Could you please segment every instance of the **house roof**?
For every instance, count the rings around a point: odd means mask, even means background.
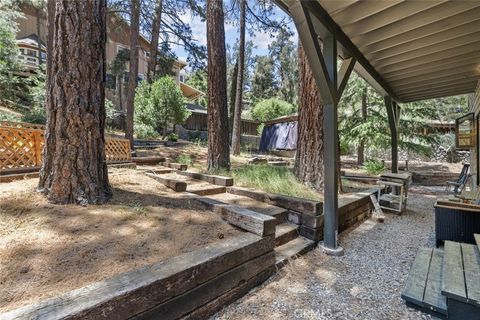
[[[357,61],[355,70],[382,94],[391,96],[399,102],[407,102],[470,93],[474,92],[480,76],[480,1],[450,1],[436,0],[414,1],[394,0],[386,1],[336,0],[301,1],[313,22],[316,32],[320,39],[324,38],[327,31],[334,34],[339,44],[339,55],[345,59],[352,55]],[[274,0],[288,13],[292,5],[299,2],[292,0]]]
[[[190,100],[194,100],[206,94],[203,92],[190,86],[183,82],[180,82],[180,88],[183,94],[186,98]]]
[[[46,50],[46,44],[35,34],[30,34],[30,35],[23,37],[17,39],[16,42],[17,46],[27,46],[35,48],[39,47],[38,46],[39,41],[43,50]]]

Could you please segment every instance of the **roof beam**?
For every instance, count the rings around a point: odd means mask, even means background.
[[[345,59],[344,59],[341,66],[339,71],[338,72],[338,83],[337,85],[338,97],[341,97],[346,86],[348,82],[348,80],[355,65],[356,60],[352,57],[349,58]]]
[[[415,95],[424,92],[425,94],[437,92],[448,91],[457,89],[468,88],[472,87],[472,82],[471,80],[467,82],[462,82],[446,84],[434,86],[431,88],[421,88],[421,87],[417,89],[408,89],[399,91],[399,94],[404,95]]]
[[[475,89],[469,89],[465,88],[465,90],[458,91],[444,91],[440,93],[436,92],[432,94],[424,94],[412,96],[402,96],[403,101],[406,103],[420,101],[432,99],[442,98],[456,96],[464,94],[469,94],[475,91]]]
[[[405,103],[425,100],[446,97],[473,93],[475,90],[475,88],[469,88],[465,87],[464,89],[442,90],[444,91],[434,92],[428,92],[419,94],[411,95],[406,94],[402,96],[402,100],[406,102]]]
[[[416,58],[426,56],[432,56],[435,54],[443,54],[447,50],[464,46],[469,46],[476,42],[480,44],[478,36],[476,29],[474,32],[464,36],[460,36],[455,38],[451,40],[447,40],[434,44],[427,46],[422,46],[419,44],[418,48],[408,51],[402,52],[404,53],[398,52],[397,54],[389,56],[385,56],[383,55],[376,58],[370,58],[370,60],[375,61],[375,65],[382,65],[390,63],[394,63],[400,61],[410,61]]]
[[[324,59],[317,34],[314,33],[314,26],[309,11],[303,6],[302,2],[296,1],[288,8],[296,26],[300,40],[309,62],[310,67],[312,70],[321,96],[324,103],[332,103],[335,99],[335,90],[331,87],[330,74]]]
[[[457,39],[467,40],[468,35],[469,36],[475,35],[478,31],[474,29],[471,25],[467,24],[447,30],[442,33],[438,33],[430,36],[415,40],[382,50],[372,53],[367,54],[366,57],[371,60],[390,58],[420,50],[434,50],[431,46],[438,48],[445,42],[462,41]]]
[[[395,67],[400,68],[412,67],[421,65],[425,63],[436,61],[438,64],[445,59],[468,53],[475,52],[479,53],[480,47],[480,39],[474,43],[463,45],[458,47],[445,50],[445,51],[427,55],[417,57],[412,59],[400,61],[391,61],[387,63],[383,63],[376,64],[376,68],[381,72],[386,69]]]
[[[436,21],[424,26],[420,29],[415,29],[402,33],[397,33],[393,36],[382,39],[372,39],[371,43],[359,46],[359,49],[363,51],[372,53],[398,46],[401,46],[420,39],[428,39],[428,37],[438,35],[442,36],[443,35],[451,30],[451,26],[456,24],[460,28],[470,25],[469,28],[472,29],[470,24],[474,23],[480,19],[480,7],[478,7],[470,10],[461,12],[440,21]]]
[[[479,6],[478,1],[449,1],[443,2],[421,1],[405,1],[410,4],[421,3],[429,3],[433,5],[427,10],[421,10],[414,14],[406,17],[393,23],[383,24],[379,27],[378,23],[376,24],[377,28],[375,28],[366,34],[366,30],[361,30],[357,25],[357,29],[352,29],[352,32],[356,35],[352,35],[351,39],[361,47],[365,46],[371,43],[371,39],[376,39],[373,41],[377,41],[390,38],[392,34],[399,35],[417,29],[421,29],[422,27],[457,14],[470,10]]]
[[[340,11],[335,13],[331,13],[331,15],[338,25],[350,24],[358,22],[373,15],[377,14],[404,1],[402,0],[392,0],[387,2],[383,1],[370,1],[372,2],[359,1],[350,5],[347,11]],[[331,12],[329,8],[324,8]]]
[[[395,100],[399,99],[393,90],[358,49],[333,20],[321,5],[316,1],[306,1],[302,0],[302,2],[308,10],[330,33],[334,35],[337,40],[346,51],[359,62],[363,68],[371,77],[375,81],[377,85],[370,82],[378,91],[384,91]]]
[[[385,10],[371,16],[370,19],[366,19],[355,23],[351,23],[343,26],[343,30],[348,34],[354,34],[356,35],[355,39],[359,38],[360,40],[362,35],[373,32],[378,30],[387,29],[396,24],[402,22],[402,21],[434,7],[438,6],[447,1],[443,0],[441,1],[405,1],[387,10]],[[386,7],[389,1],[377,1],[385,5]],[[371,1],[367,1],[366,4],[370,5]],[[381,25],[377,21],[382,21]]]
[[[480,69],[477,69],[479,63],[473,63],[462,66],[458,66],[453,68],[449,68],[444,70],[422,74],[412,77],[405,78],[397,80],[392,80],[389,82],[397,88],[404,86],[419,84],[423,83],[427,81],[436,83],[444,80],[457,79],[462,79],[480,77]]]
[[[446,70],[450,68],[458,67],[463,66],[467,64],[474,63],[480,64],[480,56],[479,52],[473,51],[465,54],[452,57],[446,59],[442,59],[440,67],[438,61],[435,61],[423,64],[419,66],[415,66],[396,70],[389,70],[383,73],[385,79],[389,81],[392,80],[401,79],[416,76],[427,73],[432,73],[432,66],[436,70]]]

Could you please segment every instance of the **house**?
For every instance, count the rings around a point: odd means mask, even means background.
[[[25,76],[35,72],[41,61],[46,60],[46,46],[47,24],[44,13],[30,5],[25,4],[20,6],[23,16],[17,19],[18,28],[17,39],[17,45],[19,48],[19,58],[25,66]],[[106,61],[108,66],[114,60],[118,52],[122,50],[129,50],[130,36],[130,30],[129,26],[122,18],[115,14],[108,14],[107,21]],[[184,69],[187,65],[185,61],[177,60],[173,62],[171,75],[175,79],[186,99],[191,102],[204,95],[204,93],[188,85],[184,82],[185,76]],[[107,70],[106,81],[107,79],[106,97],[114,102],[119,107],[125,111],[125,105],[122,105],[121,101],[125,101],[126,90],[117,90],[117,79]],[[139,50],[138,73],[137,77],[139,81],[146,79],[149,58],[149,41],[142,36],[139,36]],[[124,76],[124,80],[128,80],[128,63],[127,63]],[[123,81],[123,87],[127,81]]]

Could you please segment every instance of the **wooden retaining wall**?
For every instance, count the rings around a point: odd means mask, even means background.
[[[258,190],[236,187],[231,187],[226,190],[234,194],[245,196],[283,208],[288,209],[288,220],[293,223],[299,225],[299,233],[303,236],[314,241],[320,241],[323,237],[323,203],[319,201],[314,201],[300,198],[268,193]],[[370,197],[377,189],[366,190],[366,191],[342,195],[339,197],[339,212],[338,231],[340,232],[369,217],[374,209]]]
[[[426,186],[446,186],[446,181],[456,181],[458,178],[460,173],[440,172],[428,172],[412,172],[412,182],[418,184]]]

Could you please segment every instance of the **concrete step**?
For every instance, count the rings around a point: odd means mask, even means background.
[[[311,250],[315,247],[315,242],[310,240],[303,237],[298,237],[274,249],[276,256],[276,264],[277,268],[283,267],[290,259],[294,259],[303,254]]]
[[[276,226],[275,237],[275,246],[277,247],[282,245],[298,237],[298,225],[286,222]]]
[[[231,193],[223,193],[225,194],[220,194],[209,196],[209,198],[229,204],[238,206],[254,211],[274,217],[277,219],[277,224],[280,224],[286,221],[288,210],[259,201],[253,199],[249,197],[236,195]]]

